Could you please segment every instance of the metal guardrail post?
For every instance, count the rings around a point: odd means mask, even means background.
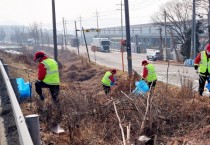
[[[14,117],[16,124],[17,129],[19,137],[20,144],[23,145],[33,145],[33,143],[30,135],[26,124],[25,119],[22,112],[18,102],[15,94],[11,84],[8,76],[1,61],[0,62],[0,66],[1,72],[5,82],[7,90],[10,100],[13,112]]]
[[[41,145],[40,132],[39,117],[39,115],[35,114],[31,114],[33,115],[29,115],[25,116],[26,121],[31,137],[34,144],[35,145]]]

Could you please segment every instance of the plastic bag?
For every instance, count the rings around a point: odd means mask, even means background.
[[[143,80],[139,80],[141,81],[136,81],[135,84],[136,88],[134,89],[132,93],[136,95],[138,95],[142,94],[142,95],[147,93],[149,91],[149,87],[145,81]]]

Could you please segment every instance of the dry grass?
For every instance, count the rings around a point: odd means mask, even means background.
[[[136,73],[131,80],[127,80],[127,74],[118,71],[117,75],[118,85],[113,87],[111,95],[108,96],[104,95],[101,83],[100,82],[103,75],[108,68],[90,63],[83,57],[79,57],[74,53],[63,51],[58,53],[62,83],[60,95],[62,117],[60,117],[56,109],[51,102],[49,92],[45,90],[45,93],[48,98],[44,103],[40,102],[35,96],[33,99],[32,109],[28,106],[29,102],[26,101],[21,104],[24,114],[36,113],[40,114],[40,120],[42,129],[41,136],[43,141],[47,144],[51,142],[57,144],[74,144],[85,145],[89,144],[100,145],[107,145],[120,144],[122,140],[119,126],[112,103],[109,99],[111,96],[115,100],[119,115],[122,119],[122,123],[125,127],[131,122],[131,142],[138,144],[138,137],[141,135],[139,131],[145,111],[146,101],[146,96],[141,96],[135,97],[130,94],[130,88],[133,89],[133,83],[139,77]],[[169,143],[174,144],[175,142],[180,144],[193,142],[198,144],[202,144],[209,141],[210,123],[210,102],[209,98],[200,97],[193,91],[189,82],[180,88],[169,85],[166,93],[166,85],[158,81],[153,98],[151,102],[150,110],[143,133],[143,134],[151,137],[158,136],[158,144],[162,143],[165,144]],[[27,55],[19,56],[11,56],[10,54],[0,53],[0,57],[11,66],[11,76],[16,77],[22,77],[27,80],[28,74],[20,68],[27,68],[33,69],[29,72],[31,81],[35,81],[36,71],[36,64],[32,61],[33,59],[32,52],[28,51]],[[50,133],[49,130],[50,126],[61,121],[62,126],[66,129],[66,133],[58,135]],[[51,56],[52,56],[52,49],[43,49]],[[131,99],[127,98],[121,91],[125,92]]]

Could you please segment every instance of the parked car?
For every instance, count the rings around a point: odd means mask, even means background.
[[[153,60],[151,61],[161,60],[162,59],[162,55],[160,54],[159,50],[147,50],[147,60]]]

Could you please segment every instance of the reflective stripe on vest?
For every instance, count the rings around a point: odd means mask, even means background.
[[[206,52],[204,51],[202,51],[201,54],[201,60],[199,66],[199,73],[206,73],[207,68],[208,69],[208,73],[210,73],[210,63],[207,58]]]
[[[41,62],[41,63],[45,65],[46,69],[46,75],[43,81],[45,83],[51,85],[59,85],[60,83],[58,68],[57,62],[54,60],[49,58],[45,60]]]
[[[147,82],[151,82],[157,80],[157,77],[154,66],[152,64],[148,64],[144,67],[146,67],[148,71],[148,74],[146,78],[147,80]]]
[[[110,86],[111,82],[112,81],[108,78],[113,74],[109,71],[107,71],[101,81],[103,85]]]

